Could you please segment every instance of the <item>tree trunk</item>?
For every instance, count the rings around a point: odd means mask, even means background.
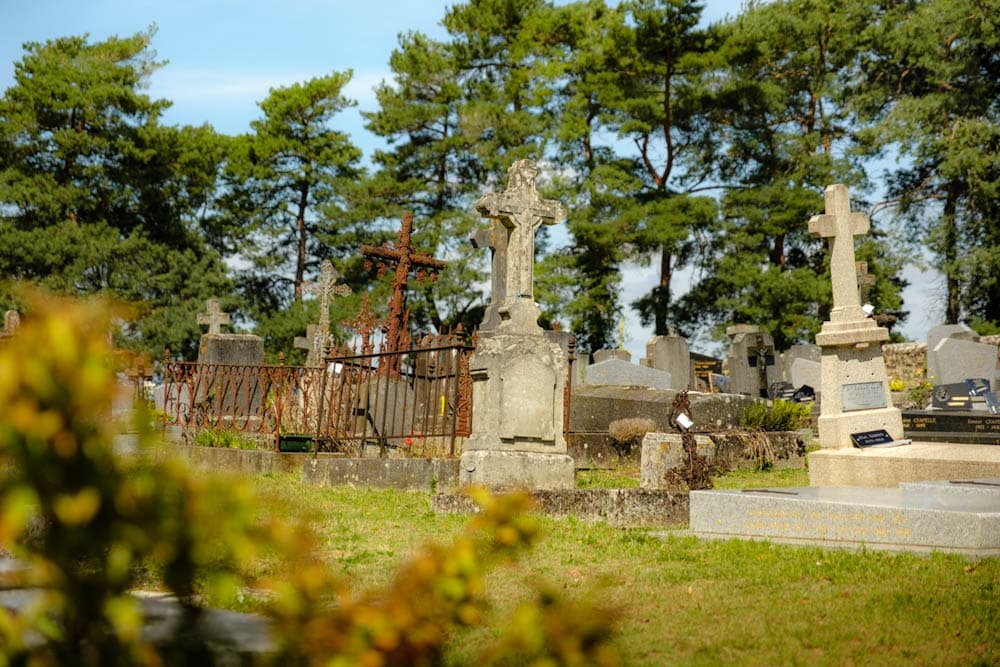
[[[945,323],[950,324],[958,324],[960,315],[960,287],[958,263],[958,233],[956,216],[958,193],[958,185],[952,181],[948,186],[941,224],[943,228],[943,243],[942,252],[944,260],[943,266],[946,282],[946,302]]]
[[[308,186],[300,191],[300,198],[296,220],[297,242],[297,258],[294,288],[294,298],[301,301],[306,261],[307,237],[307,229],[305,221],[305,216],[308,199]]]
[[[666,246],[661,246],[660,280],[655,292],[654,322],[655,326],[654,335],[666,335],[670,334],[668,323],[668,314],[670,302],[670,283],[672,272],[672,256]]]

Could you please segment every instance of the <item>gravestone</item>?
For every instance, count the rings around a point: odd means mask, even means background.
[[[196,406],[200,406],[212,417],[244,419],[259,413],[264,401],[263,388],[257,381],[258,375],[251,368],[262,366],[264,362],[264,346],[262,337],[250,334],[221,333],[222,324],[231,324],[231,317],[220,309],[218,298],[207,300],[206,313],[197,315],[198,324],[209,326],[208,332],[202,335],[199,347],[197,393],[193,398]]]
[[[651,368],[670,373],[672,380],[671,389],[684,390],[691,388],[693,369],[690,354],[688,341],[681,336],[671,335],[663,336],[652,336],[646,344],[646,358]]]
[[[808,386],[814,389],[821,387],[822,378],[821,367],[821,363],[801,358],[793,360],[789,374],[790,383],[796,390],[804,386]]]
[[[980,336],[965,323],[959,323],[957,324],[943,324],[934,326],[928,331],[927,338],[927,351],[929,352],[935,348],[942,339],[951,338],[976,342],[980,342]]]
[[[768,398],[768,388],[772,383],[780,381],[780,374],[775,363],[774,343],[769,333],[762,331],[758,326],[741,324],[727,327],[727,334],[731,339],[728,367],[731,382],[729,388],[729,392],[764,398]]]
[[[939,340],[935,347],[927,351],[928,367],[928,376],[934,386],[960,383],[972,378],[985,378],[993,382],[997,375],[997,350],[995,346],[967,339],[948,337]]]
[[[821,363],[821,348],[814,344],[805,343],[793,345],[779,355],[779,365],[781,378],[786,381],[792,382],[791,377],[791,368],[796,359],[802,359],[813,362],[817,364]]]
[[[481,337],[469,363],[473,381],[473,411],[472,432],[460,461],[460,481],[464,484],[476,484],[497,488],[521,487],[539,489],[573,488],[575,479],[574,460],[568,455],[564,434],[565,387],[567,378],[566,355],[560,343],[548,339],[537,322],[540,310],[533,299],[534,232],[541,224],[555,224],[565,219],[566,211],[560,202],[541,199],[534,186],[537,170],[531,161],[519,160],[510,167],[507,190],[482,196],[475,205],[478,212],[495,222],[502,238],[495,241],[508,249],[503,299],[497,310],[500,320],[493,335]]]
[[[868,233],[869,221],[865,214],[851,211],[848,191],[845,185],[836,184],[825,188],[825,214],[814,216],[809,220],[809,231],[815,237],[828,238],[833,302],[829,321],[824,322],[815,342],[822,348],[820,392],[822,396],[820,415],[818,419],[818,439],[823,448],[843,448],[852,446],[850,434],[885,429],[895,441],[903,439],[902,414],[892,404],[881,344],[889,338],[889,332],[866,315],[860,304],[854,249],[854,237]]]

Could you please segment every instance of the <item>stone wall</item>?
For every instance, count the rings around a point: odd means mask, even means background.
[[[883,345],[882,350],[888,377],[892,380],[901,380],[908,385],[920,383],[926,379],[926,358],[927,348],[926,343],[900,343]]]

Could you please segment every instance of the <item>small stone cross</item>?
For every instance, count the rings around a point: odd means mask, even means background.
[[[486,229],[481,228],[475,231],[470,238],[473,247],[478,249],[489,248],[491,252],[491,291],[490,300],[480,327],[480,331],[491,331],[496,329],[501,320],[499,309],[505,300],[506,292],[508,232],[502,223],[495,219],[490,221],[490,226]]]
[[[211,335],[221,334],[221,325],[226,324],[231,326],[231,319],[229,314],[221,311],[219,299],[215,298],[207,299],[206,308],[208,312],[197,315],[197,323],[200,325],[208,325],[209,329],[208,334]]]
[[[859,298],[862,305],[868,303],[872,286],[876,283],[876,276],[868,274],[867,269],[867,262],[856,262],[856,277],[858,282],[859,294]]]
[[[542,224],[549,225],[559,224],[566,216],[566,208],[558,201],[541,199],[536,190],[535,181],[538,171],[531,160],[518,160],[510,167],[507,190],[501,193],[491,193],[483,196],[475,203],[476,210],[483,216],[497,220],[507,229],[507,271],[505,277],[505,301],[521,298],[533,300],[533,276],[535,240],[535,232]]]
[[[851,212],[847,186],[835,184],[827,187],[824,192],[825,202],[825,214],[814,216],[809,220],[809,231],[815,237],[828,238],[831,256],[830,267],[833,297],[832,321],[849,321],[864,320],[866,316],[861,308],[855,262],[854,236],[866,234],[870,227],[869,218],[862,212]]]

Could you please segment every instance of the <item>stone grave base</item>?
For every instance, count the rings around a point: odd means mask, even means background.
[[[692,534],[707,538],[737,538],[832,547],[921,552],[940,551],[983,557],[1000,555],[1000,479],[983,479],[912,486],[906,485],[893,489],[857,487],[792,487],[765,489],[694,491],[690,492],[690,526]]]
[[[526,488],[531,489],[572,489],[575,485],[575,466],[573,458],[567,454],[554,454],[530,452],[510,452],[487,449],[465,451],[462,455],[459,472],[459,482],[463,485],[474,484],[496,489]]]
[[[894,447],[861,449],[857,448],[825,449],[807,454],[810,486],[841,486],[896,487],[899,483],[946,479],[965,479],[989,477],[1000,477],[1000,447],[990,445],[951,444],[916,442],[909,445]]]
[[[571,489],[536,491],[530,492],[537,511],[549,516],[567,517],[571,516],[582,521],[599,521],[618,527],[677,528],[687,526],[689,493],[631,488],[633,489]],[[452,493],[439,493],[431,497],[432,510],[441,513],[453,513],[472,514],[478,511],[478,506],[467,495]]]

